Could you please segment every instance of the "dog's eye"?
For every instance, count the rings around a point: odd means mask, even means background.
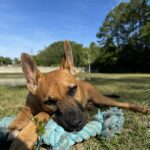
[[[77,89],[77,85],[70,87],[68,87],[68,93],[67,91],[68,95],[72,96],[76,93]]]
[[[43,103],[47,105],[52,105],[56,104],[56,101],[55,100],[50,98],[51,97],[49,97],[45,99],[44,98]]]

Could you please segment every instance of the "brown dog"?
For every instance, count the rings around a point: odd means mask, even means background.
[[[92,85],[86,82],[76,80],[75,76],[75,70],[73,62],[72,52],[70,44],[67,40],[64,43],[65,53],[66,55],[61,64],[60,69],[47,73],[41,73],[38,69],[33,59],[27,54],[23,53],[21,56],[22,69],[24,73],[25,77],[27,81],[27,86],[30,92],[28,94],[25,106],[21,112],[17,116],[15,120],[9,127],[10,133],[8,139],[12,139],[12,136],[17,136],[12,143],[10,149],[13,150],[21,150],[32,149],[34,144],[37,139],[36,126],[32,119],[33,117],[37,117],[41,121],[47,120],[55,113],[55,120],[67,130],[70,131],[76,131],[81,129],[85,125],[86,121],[86,116],[84,110],[89,102],[93,102],[94,104],[99,105],[115,106],[130,109],[144,113],[148,113],[148,109],[133,104],[118,102],[111,99],[102,95],[98,92],[96,90]]]

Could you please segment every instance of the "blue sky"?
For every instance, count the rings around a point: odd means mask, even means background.
[[[127,0],[0,0],[0,56],[7,56],[12,58],[20,56],[21,52],[25,52],[29,53],[33,52],[33,54],[37,54],[39,50],[40,50],[52,43],[57,41],[66,39],[75,41],[81,43],[85,46],[87,46],[93,41],[97,42],[96,34],[99,28],[108,12],[121,2],[124,1],[129,1]]]

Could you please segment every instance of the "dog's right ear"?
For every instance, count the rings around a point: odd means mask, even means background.
[[[32,57],[28,54],[24,53],[22,53],[21,58],[21,63],[23,72],[27,81],[27,86],[31,93],[35,95],[37,90],[38,82],[38,78],[39,78],[41,74],[39,70],[37,69],[36,64]]]

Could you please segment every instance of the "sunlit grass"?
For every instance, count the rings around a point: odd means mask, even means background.
[[[140,113],[136,113],[129,110],[124,110],[125,116],[125,122],[124,129],[121,134],[116,136],[109,140],[105,140],[100,137],[91,138],[91,139],[84,142],[78,146],[74,147],[74,149],[80,149],[91,150],[150,150],[150,115],[145,115]],[[119,101],[125,101],[137,103],[144,105],[150,108],[150,74],[90,74],[92,75],[86,74],[81,74],[78,76],[85,78],[89,82],[95,85],[98,90],[104,94],[115,94],[120,95]],[[0,87],[0,118],[17,113],[24,104],[28,92],[25,87]],[[97,107],[92,112],[88,111],[89,114],[95,114]]]

